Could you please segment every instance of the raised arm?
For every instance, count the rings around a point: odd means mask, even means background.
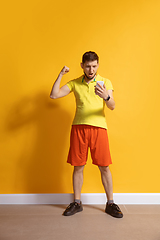
[[[70,92],[70,90],[68,86],[66,85],[64,85],[64,86],[60,88],[60,83],[63,76],[65,74],[69,72],[69,68],[65,66],[64,66],[60,73],[59,74],[54,84],[53,85],[50,95],[50,98],[55,99],[63,97],[69,94]]]

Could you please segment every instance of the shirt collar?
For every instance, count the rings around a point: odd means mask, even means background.
[[[98,75],[99,74],[97,74],[93,81],[90,82],[95,82]],[[83,83],[85,79],[83,75],[82,79],[82,83]]]

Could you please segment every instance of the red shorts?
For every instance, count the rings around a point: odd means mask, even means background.
[[[98,166],[108,166],[112,163],[109,148],[109,144],[107,130],[103,128],[91,126],[89,125],[73,125],[71,130],[70,143],[70,148],[68,156],[67,162],[74,166],[82,166],[86,164],[88,155],[88,148],[90,148],[91,155],[92,159],[92,163]]]

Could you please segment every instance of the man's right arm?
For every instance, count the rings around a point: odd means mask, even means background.
[[[63,76],[65,74],[69,72],[69,68],[65,66],[64,66],[60,73],[59,74],[54,84],[53,85],[50,95],[50,98],[55,99],[63,97],[69,94],[70,92],[70,90],[68,86],[66,85],[64,85],[64,86],[60,88],[60,83]]]

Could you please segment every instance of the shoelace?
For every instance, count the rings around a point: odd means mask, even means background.
[[[67,208],[68,209],[73,206],[79,204],[75,202],[73,202],[71,203],[70,204]]]
[[[120,212],[121,211],[118,205],[117,205],[113,203],[114,204],[110,204],[114,207],[114,209]]]

